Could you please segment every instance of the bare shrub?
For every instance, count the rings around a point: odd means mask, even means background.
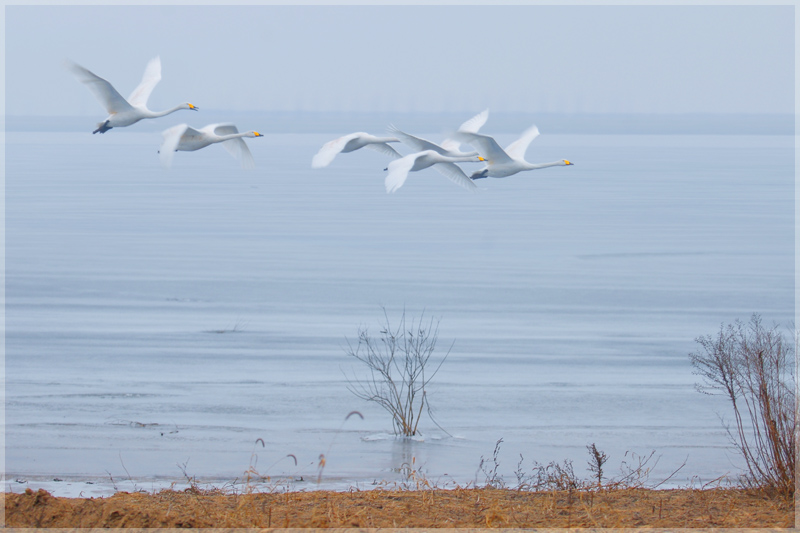
[[[359,398],[376,403],[391,414],[394,434],[413,436],[418,434],[418,425],[424,409],[432,417],[426,388],[439,370],[449,354],[449,349],[439,361],[432,360],[438,339],[438,322],[432,318],[426,322],[423,315],[417,322],[412,318],[408,325],[404,311],[396,328],[392,327],[385,309],[379,338],[373,337],[364,325],[358,329],[358,342],[354,345],[348,339],[346,354],[365,365],[369,373],[365,380],[348,379],[348,389]]]
[[[777,325],[767,328],[758,314],[753,314],[748,324],[737,320],[734,324],[722,325],[716,336],[708,335],[696,338],[701,350],[689,355],[695,374],[703,378],[703,384],[697,384],[698,391],[708,394],[722,394],[730,400],[735,422],[735,430],[726,424],[726,429],[733,444],[744,459],[747,470],[742,480],[746,486],[770,488],[788,495],[794,493],[795,449],[797,425],[795,416],[796,394],[795,356],[797,335],[793,332],[794,342],[787,341]]]

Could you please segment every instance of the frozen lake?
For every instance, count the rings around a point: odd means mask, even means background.
[[[248,141],[257,169],[243,172],[220,146],[177,155],[170,170],[158,166],[159,130],[132,128],[107,133],[14,131],[6,133],[6,251],[5,452],[6,490],[43,487],[66,496],[154,488],[185,481],[184,473],[217,486],[239,479],[255,460],[257,471],[292,489],[371,487],[373,482],[402,480],[403,463],[412,463],[438,485],[486,481],[478,466],[501,437],[500,471],[511,484],[521,453],[527,465],[572,459],[577,474],[588,477],[586,445],[594,443],[609,455],[608,472],[615,475],[627,451],[661,457],[650,478],[656,482],[686,462],[671,485],[699,484],[739,472],[739,462],[718,418],[728,407],[719,399],[698,394],[687,354],[695,349],[694,338],[754,312],[783,325],[794,318],[794,139],[786,135],[540,135],[526,155],[534,163],[566,158],[576,164],[481,181],[473,195],[430,170],[412,174],[402,189],[388,196],[382,187],[386,158],[367,150],[339,155],[327,169],[311,170],[311,157],[334,133],[274,133]],[[361,369],[345,355],[345,338],[354,339],[361,324],[377,334],[383,305],[394,322],[402,314],[439,318],[441,352],[456,341],[428,394],[441,430],[425,417],[421,440],[393,439],[388,415],[348,392],[346,376]],[[318,455],[328,458],[320,484],[316,484]],[[516,135],[496,135],[504,146]],[[423,136],[440,141],[437,128]],[[343,421],[355,409],[365,416]],[[493,134],[491,117],[483,131]]]

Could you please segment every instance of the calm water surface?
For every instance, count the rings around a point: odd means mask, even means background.
[[[728,407],[719,399],[698,394],[688,357],[696,336],[715,332],[719,325],[758,312],[769,322],[787,323],[794,315],[794,162],[792,136],[630,135],[541,135],[527,152],[531,162],[568,158],[576,164],[478,182],[478,193],[469,194],[432,170],[414,173],[395,195],[383,189],[385,159],[369,150],[339,155],[327,169],[311,170],[310,158],[333,134],[293,133],[248,140],[258,168],[243,172],[220,146],[176,155],[172,170],[158,166],[159,133],[129,128],[101,136],[74,132],[10,132],[6,134],[6,490],[42,486],[63,493],[155,487],[184,480],[184,473],[218,485],[240,478],[249,466],[296,489],[370,487],[374,481],[400,481],[406,462],[438,484],[486,481],[478,466],[501,438],[500,471],[513,485],[515,467],[572,459],[577,474],[588,476],[586,445],[593,443],[610,456],[611,476],[634,454],[660,457],[650,477],[656,482],[686,462],[670,484],[704,483],[741,468],[718,416]],[[440,353],[455,344],[429,392],[441,430],[426,417],[421,423],[422,439],[395,440],[387,414],[349,393],[346,376],[362,375],[343,349],[363,325],[378,333],[384,306],[393,322],[402,314],[439,318]],[[319,454],[328,457],[317,485]],[[344,421],[353,409],[365,415]],[[503,145],[515,136],[497,135]]]

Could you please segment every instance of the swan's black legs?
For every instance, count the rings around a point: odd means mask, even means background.
[[[488,169],[483,169],[473,173],[470,177],[471,180],[486,178],[488,177]]]
[[[92,132],[93,134],[100,133],[104,133],[113,128],[108,126],[108,120],[100,124],[98,128]]]

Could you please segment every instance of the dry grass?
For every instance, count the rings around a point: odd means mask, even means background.
[[[460,528],[575,527],[628,528],[634,527],[749,528],[786,528],[794,526],[793,501],[753,489],[667,490],[632,489],[529,492],[504,489],[480,488],[469,489],[405,491],[381,490],[358,492],[329,492],[325,491],[245,494],[225,494],[219,491],[164,491],[157,493],[119,493],[109,498],[87,499],[56,498],[44,491],[5,495],[6,527],[227,527],[285,528],[290,527],[385,527],[456,527]]]

